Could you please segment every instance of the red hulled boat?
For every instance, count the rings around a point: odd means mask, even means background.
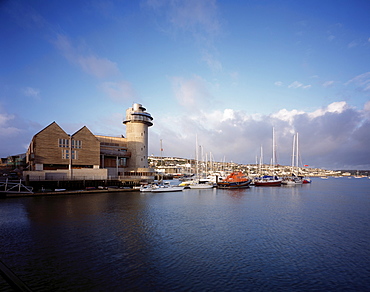
[[[261,178],[259,178],[254,181],[254,185],[257,186],[281,186],[282,180],[283,179],[281,179],[275,175],[273,176],[268,176],[266,175]]]
[[[251,184],[251,179],[250,179],[247,177],[241,172],[233,172],[225,178],[222,182],[218,182],[217,184],[217,188],[225,188],[229,189],[244,188],[249,187],[250,182]]]

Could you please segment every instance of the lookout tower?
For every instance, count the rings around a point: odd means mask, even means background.
[[[148,127],[153,125],[152,121],[153,119],[149,113],[147,113],[145,108],[140,104],[134,103],[132,107],[126,110],[126,117],[123,122],[126,126],[126,139],[127,137],[128,148],[131,153],[131,159],[129,159],[129,163],[128,168],[132,170],[141,171],[141,169],[149,169],[148,160]]]

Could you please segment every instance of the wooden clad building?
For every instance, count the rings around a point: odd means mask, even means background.
[[[129,114],[124,122],[128,134],[127,138],[123,137],[114,137],[95,135],[85,126],[73,134],[68,135],[55,121],[36,134],[32,139],[26,154],[26,161],[28,170],[23,172],[23,176],[31,180],[86,180],[117,179],[123,181],[138,181],[146,180],[150,181],[154,179],[154,170],[149,168],[147,160],[148,136],[148,127],[152,125],[152,118],[150,114],[145,112],[145,108],[138,104],[134,104],[133,107],[128,109]]]
[[[100,160],[100,141],[93,135],[89,129],[85,126],[72,135],[68,135],[55,121],[35,135],[32,140],[29,146],[26,157],[26,162],[28,163],[30,171],[50,170],[76,168],[99,168]]]
[[[26,162],[28,170],[22,173],[31,180],[61,180],[98,179],[140,180],[144,177],[152,177],[153,173],[136,172],[129,168],[129,160],[131,157],[131,151],[129,151],[127,138],[95,135],[85,126],[72,135],[68,135],[55,121],[33,136],[26,154]]]
[[[100,142],[100,168],[107,168],[110,176],[122,176],[125,170],[128,166],[128,161],[131,156],[131,152],[128,152],[127,139],[123,137],[115,137],[96,135],[96,137]]]

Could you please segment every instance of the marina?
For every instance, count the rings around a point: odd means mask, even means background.
[[[192,1],[74,1],[73,6],[64,1],[17,1],[4,1],[1,11],[3,50],[0,114],[0,292],[25,291],[148,291],[152,292],[265,291],[370,291],[370,99],[370,58],[369,22],[369,1],[236,1],[214,0]]]
[[[0,253],[1,261],[33,291],[57,291],[74,290],[97,291],[105,290],[116,291],[270,291],[364,291],[370,286],[368,261],[370,254],[370,232],[368,226],[370,219],[370,180],[366,178],[354,179],[329,177],[329,179],[313,178],[311,184],[302,184],[298,186],[264,187],[253,187],[238,189],[185,189],[181,192],[143,193],[136,191],[79,194],[71,195],[18,197],[2,199],[0,203],[1,240],[2,246]],[[4,280],[0,278],[1,291],[12,291]]]

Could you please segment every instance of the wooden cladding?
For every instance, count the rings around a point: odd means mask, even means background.
[[[32,140],[27,155],[28,153],[29,158],[34,158],[29,160],[32,165],[39,164],[45,164],[68,165],[70,162],[69,156],[70,150],[70,142],[73,148],[72,153],[72,163],[80,165],[99,165],[100,159],[100,141],[91,133],[89,129],[85,126],[70,137],[57,123],[54,122],[48,126],[34,136]]]

